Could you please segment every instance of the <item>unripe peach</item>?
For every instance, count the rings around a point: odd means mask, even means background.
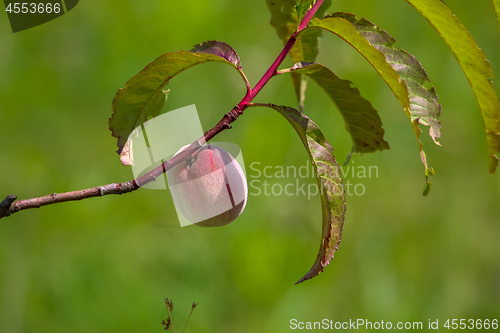
[[[220,147],[208,144],[199,149],[188,163],[182,163],[167,171],[167,178],[169,186],[176,208],[192,223],[202,226],[220,226],[228,224],[237,218],[245,208],[248,194],[246,179],[242,169],[236,160],[226,151]],[[178,153],[188,147],[184,146]]]

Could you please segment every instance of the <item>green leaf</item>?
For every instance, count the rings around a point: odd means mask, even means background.
[[[386,82],[396,96],[410,120],[419,145],[421,158],[425,168],[425,175],[426,183],[424,189],[424,196],[428,193],[432,184],[428,177],[435,173],[428,165],[425,153],[422,149],[419,124],[430,125],[429,134],[438,145],[436,138],[440,138],[440,123],[437,119],[441,112],[441,106],[437,102],[438,98],[433,88],[427,89],[422,84],[429,80],[420,63],[410,54],[403,50],[394,48],[395,40],[383,30],[364,19],[357,20],[354,15],[343,13],[335,13],[321,20],[315,19],[311,21],[310,28],[319,28],[327,30],[339,36],[352,46],[373,66]]]
[[[492,0],[495,10],[498,24],[499,28],[499,32],[500,30],[500,0]]]
[[[131,132],[149,119],[160,115],[165,99],[164,88],[174,76],[191,67],[205,62],[220,62],[228,64],[237,69],[247,84],[246,78],[241,69],[240,60],[236,53],[228,44],[215,41],[210,41],[195,46],[193,50],[168,53],[161,56],[145,67],[142,71],[127,82],[124,88],[119,89],[112,103],[112,115],[109,121],[109,127],[114,137],[118,139],[118,154],[121,154]]]
[[[500,104],[492,83],[489,78],[493,76],[492,69],[483,52],[478,46],[473,37],[450,10],[450,9],[438,0],[407,0],[419,13],[423,15],[445,41],[455,56],[463,70],[473,90],[481,112],[486,132],[489,156],[489,172],[494,173],[497,167],[499,159],[497,154],[500,152]],[[494,1],[498,14],[498,0]]]
[[[290,56],[294,63],[305,61],[308,62],[314,62],[319,52],[318,47],[319,38],[321,37],[321,30],[306,30],[298,34],[298,39],[290,51]],[[307,80],[301,75],[297,73],[292,73],[292,81],[300,111],[304,112],[305,93],[307,85]]]
[[[284,43],[295,33],[306,12],[311,8],[315,1],[311,0],[266,0],[269,9],[271,13],[271,25],[275,27],[279,37]],[[318,54],[318,41],[321,34],[321,30],[310,30],[306,29],[298,34],[298,38],[294,45],[290,51],[290,56],[294,63],[303,61],[314,62]],[[300,110],[303,111],[303,106],[307,81],[296,73],[291,76]],[[325,0],[313,17],[322,18],[327,9],[331,4],[331,0]]]
[[[286,43],[291,36],[296,32],[299,24],[307,11],[311,8],[315,1],[311,0],[266,0],[267,5],[271,15],[271,25],[275,28],[280,39],[285,43]],[[331,2],[331,0],[327,0],[327,2]],[[326,6],[322,11],[326,10]],[[322,7],[327,5],[323,4]],[[317,11],[321,11],[321,8]]]
[[[301,0],[297,1],[292,1],[295,2],[295,9],[297,13],[298,17],[298,22],[301,22],[307,12],[312,6],[316,1],[317,0]]]
[[[315,81],[328,95],[336,105],[343,117],[345,124],[347,130],[351,136],[354,144],[353,153],[367,153],[381,150],[389,149],[389,145],[383,138],[384,132],[380,118],[377,111],[373,107],[370,102],[360,96],[359,89],[351,87],[352,82],[338,78],[330,69],[323,65],[315,63],[297,63],[290,69],[286,71],[293,73],[297,73],[308,77]]]
[[[395,39],[383,30],[377,27],[372,23],[364,19],[357,20],[354,15],[343,13],[335,13],[331,17],[341,17],[351,22],[358,32],[364,37],[376,48],[384,54],[386,60],[406,83],[409,95],[410,107],[410,117],[412,121],[419,119],[419,122],[430,126],[429,134],[436,144],[440,144],[435,139],[440,137],[440,129],[441,125],[437,118],[441,113],[441,105],[437,102],[438,97],[433,88],[427,89],[422,85],[430,80],[422,66],[414,56],[401,49],[394,48]]]
[[[321,273],[334,257],[334,253],[338,248],[341,238],[346,209],[344,187],[342,180],[340,177],[339,166],[334,157],[334,151],[332,147],[325,138],[318,126],[304,114],[292,108],[270,104],[256,104],[253,106],[265,106],[273,108],[286,118],[296,131],[304,145],[307,151],[313,165],[321,195],[322,213],[322,231],[321,242],[319,252],[315,262],[310,270],[296,284],[312,278]]]

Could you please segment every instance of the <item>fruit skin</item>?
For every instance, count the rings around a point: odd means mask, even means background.
[[[248,195],[246,179],[242,169],[236,160],[226,151],[220,147],[208,144],[202,147],[196,152],[191,162],[178,164],[167,172],[167,178],[170,190],[176,207],[190,222],[200,226],[212,227],[225,225],[235,220],[244,211]],[[184,146],[177,154],[188,147]]]

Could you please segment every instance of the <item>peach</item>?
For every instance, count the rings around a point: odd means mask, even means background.
[[[167,179],[175,206],[189,222],[202,226],[223,226],[235,220],[244,211],[248,195],[246,179],[240,165],[229,153],[220,147],[208,144],[196,151],[192,159],[186,163],[182,163],[167,171]],[[178,153],[188,147],[184,146]]]

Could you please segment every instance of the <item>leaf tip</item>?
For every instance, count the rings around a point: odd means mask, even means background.
[[[490,155],[489,160],[489,171],[492,175],[493,174],[495,173],[499,162],[499,158],[495,155]]]
[[[436,130],[435,128],[431,126],[429,130],[429,134],[436,145],[441,146],[442,146],[440,142],[436,141],[441,137],[441,135],[438,127]],[[439,125],[440,127],[440,122]]]
[[[313,278],[317,276],[323,272],[324,270],[324,266],[322,266],[320,270],[314,270],[314,267],[298,281],[293,285],[297,285],[305,281]]]
[[[239,57],[234,49],[228,44],[224,42],[213,40],[205,42],[195,45],[191,50],[191,52],[196,53],[207,53],[215,55],[220,57],[226,60],[234,65],[237,69],[241,70],[241,62]]]

